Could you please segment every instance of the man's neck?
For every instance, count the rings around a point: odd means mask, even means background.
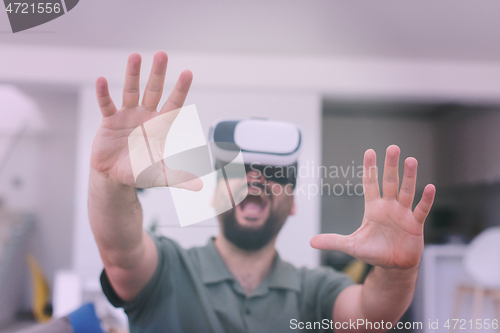
[[[246,295],[249,295],[265,278],[269,272],[276,253],[274,246],[275,242],[274,239],[261,249],[256,251],[247,251],[239,248],[230,242],[223,236],[220,233],[215,240],[215,246],[228,268],[244,289]]]

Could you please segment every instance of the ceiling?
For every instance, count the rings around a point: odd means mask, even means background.
[[[75,8],[62,17],[38,27],[15,34],[11,32],[6,13],[0,11],[0,47],[6,47],[10,44],[99,48],[116,48],[130,50],[162,50],[201,53],[232,53],[286,55],[301,55],[327,57],[390,58],[477,61],[500,61],[500,0],[425,0],[413,1],[393,0],[377,1],[355,0],[284,0],[274,1],[254,0],[250,1],[232,0],[188,1],[114,0],[81,0]]]

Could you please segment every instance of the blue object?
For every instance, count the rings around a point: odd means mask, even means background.
[[[93,303],[87,303],[75,311],[68,315],[69,320],[74,332],[75,333],[104,333],[100,325],[100,322],[96,314],[95,309]]]

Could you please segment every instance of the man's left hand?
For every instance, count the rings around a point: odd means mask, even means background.
[[[425,188],[419,203],[412,212],[412,204],[414,199],[417,170],[417,159],[410,157],[405,160],[403,180],[400,189],[398,169],[400,150],[398,146],[392,145],[387,148],[383,179],[383,196],[381,196],[377,177],[376,158],[375,152],[371,149],[366,151],[364,157],[364,164],[363,181],[365,201],[365,211],[361,226],[353,234],[345,236],[336,234],[321,234],[312,238],[310,242],[311,246],[318,249],[341,251],[369,264],[386,268],[393,268],[406,269],[418,266],[424,247],[423,232],[424,222],[432,206],[436,191],[434,185],[429,184]]]

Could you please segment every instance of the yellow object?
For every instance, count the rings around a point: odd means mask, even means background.
[[[48,284],[43,274],[39,265],[33,255],[29,254],[26,258],[29,269],[31,274],[32,282],[32,309],[35,319],[39,322],[43,322],[48,321],[51,317],[45,313],[45,309],[48,303],[49,295],[49,289]]]
[[[343,269],[344,273],[345,273],[351,277],[355,283],[361,283],[367,266],[366,264],[356,259],[354,259]]]

